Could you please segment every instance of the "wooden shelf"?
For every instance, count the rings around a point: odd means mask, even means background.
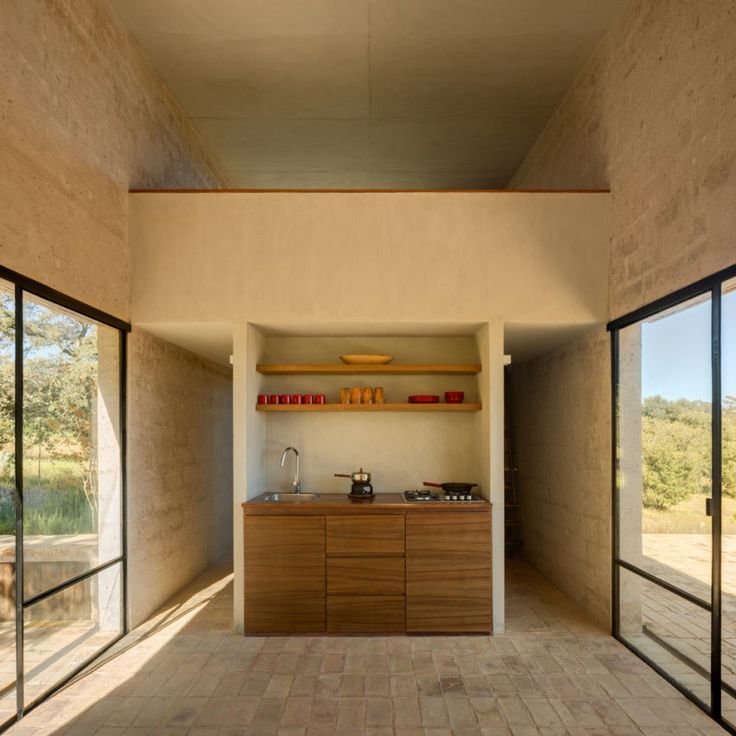
[[[352,375],[367,374],[402,375],[475,375],[482,371],[481,364],[405,364],[364,365],[332,364],[260,364],[255,367],[259,373],[269,375]]]
[[[427,404],[415,403],[357,404],[348,404],[332,403],[322,405],[288,404],[271,405],[267,404],[257,404],[256,409],[263,412],[393,412],[401,411],[410,412],[479,412],[483,406],[479,403],[471,403],[453,404],[443,403]]]

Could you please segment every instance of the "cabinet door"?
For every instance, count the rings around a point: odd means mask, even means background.
[[[325,517],[251,516],[244,520],[245,564],[245,633],[319,633],[325,631]]]
[[[404,515],[379,515],[355,514],[355,515],[327,516],[327,554],[331,556],[403,556],[405,543],[404,538]]]
[[[327,561],[327,595],[394,595],[403,596],[405,591],[405,566],[403,557],[329,557]]]
[[[490,632],[491,626],[491,512],[462,512],[440,511],[408,513],[406,521],[406,628],[408,632]]]
[[[403,595],[336,595],[327,597],[328,629],[329,633],[350,634],[367,634],[400,633],[404,632],[405,599]]]

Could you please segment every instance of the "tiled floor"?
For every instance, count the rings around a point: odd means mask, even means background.
[[[631,610],[639,609],[641,614],[628,632],[622,624],[622,633],[641,650],[685,684],[703,700],[709,701],[710,681],[703,673],[710,669],[711,622],[709,613],[647,581],[624,571],[622,580],[637,581],[632,585],[622,585],[622,603],[629,601]],[[667,581],[705,601],[711,601],[711,537],[704,534],[647,533],[642,535],[643,554],[634,563],[663,580]],[[736,685],[736,535],[722,535],[722,667],[724,681],[732,686]],[[657,643],[657,639],[676,649],[701,668],[699,672],[671,655]],[[723,694],[723,711],[725,716],[736,725],[736,700]],[[656,638],[643,633],[641,624]]]
[[[104,662],[9,730],[13,736],[32,735],[99,736],[237,736],[418,735],[609,736],[718,734],[725,733],[682,696],[604,632],[589,624],[567,599],[521,562],[513,561],[508,572],[508,633],[498,637],[292,637],[246,638],[231,633],[231,579],[224,569],[208,571],[152,620],[125,639]]]
[[[60,680],[70,671],[82,664],[117,636],[120,631],[100,631],[96,624],[75,621],[65,622],[40,622],[26,626],[24,653],[25,683],[25,703],[31,702]],[[0,697],[0,724],[14,715],[16,709],[15,676],[15,626],[3,622],[0,626],[0,680],[5,686]]]

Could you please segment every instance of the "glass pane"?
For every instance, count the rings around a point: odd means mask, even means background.
[[[26,609],[24,613],[24,697],[26,705],[39,697],[67,676],[77,667],[118,636],[122,630],[121,608],[122,566],[118,563],[88,579],[68,587]]]
[[[712,426],[711,301],[706,294],[619,331],[618,459],[619,463],[619,553],[621,558],[669,582],[707,602],[710,598],[712,543],[710,518],[706,513],[706,500],[711,494]]]
[[[120,470],[119,331],[37,299],[24,297],[24,322],[24,592],[27,599],[121,554],[121,475]]]
[[[15,407],[15,307],[14,286],[0,279],[0,724],[12,717],[16,712],[15,679],[16,664],[15,651],[15,546],[16,523],[14,411]]]
[[[721,316],[722,320],[722,500],[723,504],[722,521],[722,679],[725,686],[736,691],[736,279],[724,284],[722,288]],[[736,726],[736,692],[723,694],[723,717]]]
[[[710,701],[710,637],[711,617],[709,612],[619,566],[620,595],[619,624],[621,637],[635,647],[707,705]]]

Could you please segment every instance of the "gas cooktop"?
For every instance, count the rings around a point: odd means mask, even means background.
[[[447,493],[421,489],[416,490],[408,490],[403,493],[404,501],[413,503],[430,502],[449,502],[453,503],[462,502],[482,502],[485,500],[480,496],[469,492],[464,494],[456,493]]]

